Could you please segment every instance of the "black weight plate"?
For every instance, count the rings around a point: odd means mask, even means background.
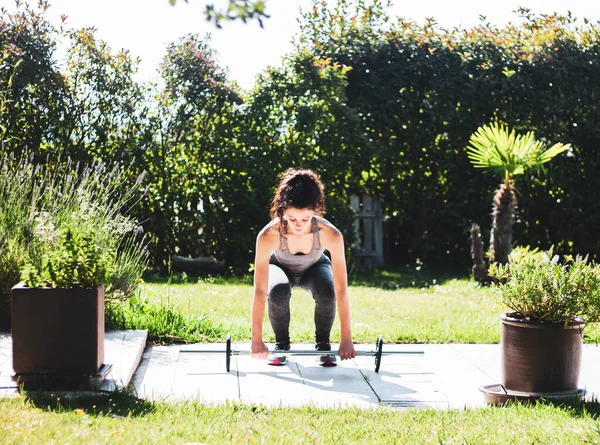
[[[230,370],[231,350],[231,338],[230,334],[227,334],[226,341],[226,371],[229,372]]]
[[[382,337],[380,334],[376,343],[376,347],[375,366],[375,372],[378,373],[380,368],[381,362],[382,352],[383,342]]]

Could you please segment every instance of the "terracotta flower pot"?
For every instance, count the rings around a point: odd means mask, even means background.
[[[581,364],[583,340],[582,331],[585,323],[571,323],[566,327],[561,323],[554,323],[532,322],[511,317],[504,313],[501,317],[501,361],[502,383],[507,390],[529,393],[553,393],[577,391]]]
[[[104,361],[104,287],[90,289],[77,287],[68,289],[56,288],[28,288],[22,282],[12,288],[12,319],[13,367],[16,374],[55,373],[97,373]]]

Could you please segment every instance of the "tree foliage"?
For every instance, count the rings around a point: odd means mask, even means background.
[[[256,19],[262,29],[264,19],[269,17],[265,10],[266,4],[266,0],[227,0],[227,5],[225,8],[219,7],[215,7],[215,3],[207,3],[205,6],[205,17],[207,21],[214,23],[217,28],[222,28],[222,21],[241,20],[245,23],[249,20]],[[178,0],[169,0],[171,5],[175,5]],[[189,1],[185,0],[186,4]]]
[[[252,261],[256,233],[267,222],[269,202],[280,172],[289,167],[314,168],[327,185],[328,216],[346,235],[347,244],[352,245],[353,220],[347,196],[355,191],[381,197],[383,203],[385,260],[389,263],[469,264],[469,228],[473,222],[487,221],[496,181],[473,170],[465,149],[474,130],[494,120],[522,134],[533,132],[542,144],[559,141],[572,146],[567,155],[556,158],[542,174],[521,183],[516,191],[520,201],[515,227],[515,241],[544,249],[553,244],[558,252],[600,254],[600,241],[592,230],[600,223],[600,215],[593,191],[599,188],[600,144],[600,37],[597,25],[558,15],[536,15],[522,8],[518,22],[499,28],[483,21],[472,29],[442,30],[432,18],[421,25],[387,15],[387,4],[380,0],[339,1],[330,5],[319,2],[303,14],[295,48],[278,67],[266,68],[250,91],[241,91],[218,65],[210,42],[189,34],[168,46],[161,67],[160,84],[139,84],[133,79],[138,61],[125,51],[115,52],[94,36],[94,29],[66,30],[71,42],[66,65],[59,68],[53,51],[60,33],[45,21],[43,1],[37,11],[21,4],[14,13],[2,11],[0,31],[0,110],[4,149],[17,152],[31,149],[40,160],[54,154],[79,160],[121,161],[131,166],[132,178],[146,170],[145,192],[133,212],[153,239],[149,246],[154,267],[166,271],[172,254],[221,258],[235,271],[245,272]]]

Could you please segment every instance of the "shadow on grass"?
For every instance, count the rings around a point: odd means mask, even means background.
[[[200,275],[188,274],[184,272],[180,273],[173,273],[169,275],[163,275],[151,273],[145,274],[143,278],[145,283],[154,284],[161,284],[178,285],[202,283],[206,283],[218,285],[253,285],[253,274],[240,275],[224,274]]]
[[[387,290],[394,290],[404,288],[425,288],[435,285],[440,285],[450,280],[470,278],[470,271],[465,267],[446,267],[442,268],[428,267],[421,264],[415,265],[399,265],[387,266],[381,269],[369,268],[358,268],[351,266],[348,273],[349,285],[364,286]],[[198,277],[184,273],[179,273],[167,276],[154,274],[145,276],[143,281],[152,284],[183,285],[187,284],[204,283],[219,285],[253,285],[253,274],[239,275],[219,275]]]
[[[137,398],[133,393],[126,390],[116,390],[107,392],[88,392],[78,393],[58,391],[54,392],[44,391],[23,391],[26,400],[37,408],[48,412],[69,413],[76,411],[83,415],[96,416],[141,417],[155,412],[157,407],[156,403]]]
[[[419,264],[420,265],[390,266],[380,269],[362,269],[352,268],[349,272],[349,285],[370,287],[387,290],[394,290],[406,288],[427,288],[436,285],[441,285],[450,280],[457,279],[464,279],[469,278],[469,271],[465,268],[432,268]]]
[[[595,398],[592,400],[583,400],[577,397],[573,397],[572,399],[563,399],[559,401],[550,399],[541,399],[530,401],[514,401],[506,402],[505,406],[499,405],[495,408],[502,409],[506,406],[517,406],[529,409],[533,409],[543,407],[555,407],[569,413],[572,417],[576,418],[591,417],[595,419],[600,418],[600,402]]]
[[[596,419],[600,418],[600,401],[596,400],[591,401],[581,402],[576,402],[571,406],[567,408],[571,410],[574,417],[585,417],[590,416]]]

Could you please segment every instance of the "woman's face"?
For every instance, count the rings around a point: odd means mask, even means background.
[[[287,221],[290,232],[294,234],[301,234],[310,232],[311,226],[311,220],[314,214],[314,211],[310,209],[299,209],[292,207],[285,209],[283,217]]]

